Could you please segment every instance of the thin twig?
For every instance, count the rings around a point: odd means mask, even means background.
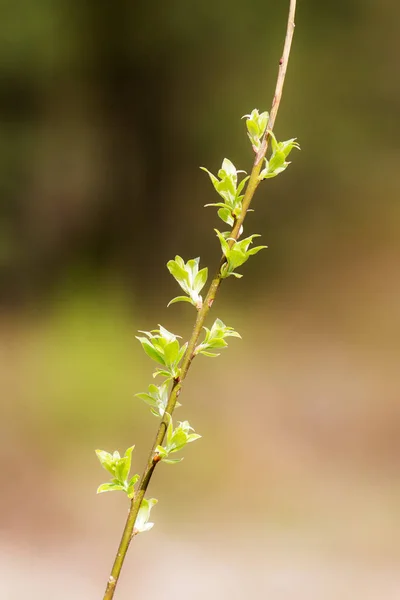
[[[195,348],[206,318],[215,298],[222,279],[219,269],[217,274],[212,281],[202,306],[197,315],[195,323],[182,363],[180,376],[179,380],[174,380],[165,412],[161,422],[146,465],[140,480],[136,495],[132,500],[123,533],[107,585],[103,600],[112,600],[121,571],[130,543],[136,532],[134,526],[143,499],[158,461],[158,457],[155,451],[157,446],[162,444],[165,436],[168,423],[168,415],[172,416],[184,381],[191,365]],[[241,215],[237,219],[230,235],[230,245],[239,237],[242,225],[259,182],[259,176],[262,163],[267,151],[269,134],[267,130],[271,131],[274,126],[281,100],[283,87],[289,58],[295,23],[296,0],[290,0],[289,14],[286,35],[282,57],[279,62],[278,76],[267,128],[262,141],[260,149],[256,155],[243,200]],[[222,256],[221,265],[226,260]]]

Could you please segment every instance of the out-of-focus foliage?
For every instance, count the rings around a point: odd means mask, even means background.
[[[197,211],[199,204],[213,199],[197,171],[197,164],[217,165],[226,151],[244,170],[251,165],[251,154],[243,141],[243,131],[238,117],[255,105],[269,109],[282,39],[286,7],[240,0],[217,2],[130,2],[121,0],[111,3],[71,0],[6,2],[0,32],[0,190],[1,194],[0,255],[3,295],[13,303],[45,295],[71,269],[84,263],[94,270],[112,268],[130,285],[151,285],[149,279],[159,268],[153,252],[148,252],[145,270],[135,258],[147,246],[149,228],[157,232],[158,246],[168,251],[198,248],[210,217]],[[374,237],[384,234],[398,213],[393,199],[398,180],[395,167],[398,132],[397,109],[400,93],[396,69],[399,44],[394,27],[400,8],[389,2],[334,1],[309,2],[298,11],[296,38],[283,104],[275,132],[280,140],[293,131],[305,147],[298,166],[287,181],[261,194],[257,219],[271,229],[269,235],[274,244],[266,285],[277,268],[287,268],[294,230],[300,263],[312,259],[309,245],[318,244],[322,235],[331,239],[344,236],[356,243],[370,230]],[[199,226],[189,233],[182,225],[194,214]],[[263,207],[269,193],[276,199]]]

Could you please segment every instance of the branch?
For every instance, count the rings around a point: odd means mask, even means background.
[[[138,486],[137,492],[131,502],[130,508],[124,530],[107,585],[103,600],[112,600],[124,561],[131,541],[135,534],[135,522],[143,499],[159,459],[156,448],[163,443],[168,424],[169,415],[172,416],[185,379],[192,363],[197,342],[207,316],[215,298],[222,280],[221,273],[221,267],[212,281],[205,299],[196,319],[194,327],[182,362],[180,378],[174,380],[165,412],[160,423],[158,431]],[[242,225],[256,190],[260,182],[259,178],[262,162],[267,152],[269,137],[269,132],[273,129],[280,104],[290,52],[295,25],[294,21],[296,5],[296,0],[290,0],[289,14],[286,35],[282,57],[279,62],[279,68],[275,91],[267,127],[259,150],[256,155],[249,180],[243,200],[241,215],[237,219],[230,235],[230,246],[239,238]],[[220,263],[220,268],[225,261],[224,255]]]

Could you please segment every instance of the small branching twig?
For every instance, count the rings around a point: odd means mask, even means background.
[[[97,492],[120,490],[126,493],[131,502],[129,512],[103,600],[112,600],[126,555],[132,538],[139,533],[147,531],[154,525],[149,522],[151,509],[157,503],[156,499],[145,499],[145,495],[156,466],[161,462],[170,463],[180,462],[181,458],[170,458],[187,444],[201,437],[196,433],[186,420],[174,426],[172,417],[180,396],[183,384],[195,356],[201,354],[214,357],[219,355],[214,351],[227,346],[226,337],[241,337],[238,333],[217,319],[210,329],[203,327],[222,280],[230,276],[241,277],[236,269],[266,246],[251,247],[255,234],[238,241],[243,231],[243,223],[256,190],[262,180],[276,176],[288,167],[287,158],[292,149],[299,147],[294,138],[278,143],[273,130],[281,100],[294,30],[296,0],[290,0],[289,15],[283,53],[280,60],[276,87],[270,113],[259,113],[256,109],[246,116],[246,126],[255,154],[251,175],[238,182],[238,171],[228,158],[224,160],[217,177],[205,169],[222,201],[212,204],[218,208],[218,216],[233,229],[229,232],[216,231],[223,253],[217,273],[211,283],[204,300],[200,294],[207,280],[208,272],[207,268],[199,269],[199,259],[193,259],[186,262],[179,256],[168,262],[167,267],[186,295],[174,298],[170,304],[180,301],[191,303],[198,311],[191,337],[181,346],[178,337],[161,326],[156,330],[145,332],[138,339],[147,355],[159,365],[154,374],[164,378],[162,385],[150,384],[148,391],[136,395],[149,405],[153,414],[161,419],[143,474],[130,476],[132,447],[127,450],[122,458],[117,451],[112,454],[98,449],[97,454],[102,465],[112,477],[111,481],[101,485]],[[266,154],[271,140],[271,155],[267,161]],[[198,343],[203,328],[205,332],[204,340]]]

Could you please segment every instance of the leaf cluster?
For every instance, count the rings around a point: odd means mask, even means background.
[[[207,172],[215,189],[219,195],[223,198],[224,202],[213,203],[204,205],[207,207],[210,206],[219,207],[218,214],[222,221],[233,227],[237,218],[241,215],[243,197],[242,192],[249,177],[245,177],[238,185],[238,173],[245,173],[245,171],[238,170],[229,159],[225,158],[219,171],[217,177],[204,167],[200,168]]]
[[[194,353],[197,354],[202,354],[209,357],[216,357],[220,354],[213,352],[209,350],[225,348],[228,345],[224,338],[229,337],[236,337],[241,338],[240,334],[231,327],[226,326],[220,319],[216,319],[211,329],[204,327],[205,332],[206,332],[204,340],[197,346]]]
[[[246,125],[249,139],[255,152],[258,152],[261,146],[261,142],[265,132],[268,123],[269,117],[269,113],[265,111],[260,114],[258,110],[254,109],[250,114],[245,115],[241,118],[246,118]]]
[[[191,259],[185,264],[184,260],[179,256],[177,255],[174,260],[171,260],[166,264],[169,271],[187,295],[188,296],[179,296],[174,298],[169,302],[168,306],[177,302],[188,302],[195,306],[198,310],[202,308],[202,297],[200,293],[206,283],[208,275],[208,269],[206,268],[199,270],[199,264],[200,258]]]
[[[163,461],[170,464],[181,462],[184,458],[174,459],[169,459],[168,455],[179,451],[188,444],[202,437],[198,434],[190,432],[195,430],[190,425],[188,421],[179,422],[178,426],[174,430],[172,419],[168,414],[169,420],[166,436],[166,442],[164,446],[157,446],[156,451]]]
[[[110,473],[113,477],[111,481],[100,485],[97,490],[97,493],[101,493],[111,491],[124,491],[130,499],[134,497],[134,486],[140,476],[137,474],[130,478],[129,477],[131,466],[131,457],[134,446],[127,449],[123,457],[122,458],[117,450],[112,454],[111,454],[103,450],[96,450],[96,453],[100,462],[104,469]]]
[[[135,521],[134,535],[144,532],[149,531],[155,524],[149,521],[151,510],[155,504],[157,504],[158,500],[154,498],[148,500],[144,498],[143,499]]]
[[[250,244],[252,244],[255,237],[260,237],[260,234],[254,234],[242,240],[238,241],[233,238],[225,237],[227,236],[216,229],[215,230],[220,241],[222,251],[227,261],[221,266],[221,274],[222,278],[226,278],[232,275],[240,279],[242,275],[236,272],[235,269],[245,263],[251,256],[256,254],[268,246],[259,246],[249,249]]]
[[[160,325],[158,329],[150,332],[140,331],[140,333],[144,333],[147,337],[136,336],[140,342],[146,354],[156,362],[163,366],[155,371],[154,376],[161,375],[167,378],[167,380],[178,378],[180,373],[179,366],[187,347],[187,343],[181,347],[177,338],[180,337],[175,335]]]
[[[168,388],[168,381],[165,381],[162,385],[158,386],[151,384],[148,387],[148,393],[145,392],[134,394],[141,399],[150,406],[151,412],[154,416],[158,417],[162,417],[164,415],[168,402],[169,393]],[[178,402],[176,402],[176,408],[182,405]]]
[[[271,139],[271,143],[272,153],[270,159],[265,158],[265,168],[260,172],[259,179],[261,180],[274,177],[281,173],[289,166],[290,162],[285,160],[293,149],[301,149],[295,138],[290,139],[279,143],[272,131],[267,131]]]

